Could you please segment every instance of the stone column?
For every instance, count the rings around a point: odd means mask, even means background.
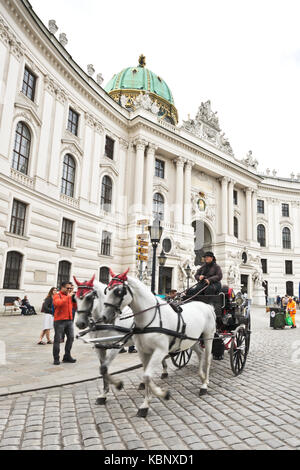
[[[255,191],[253,191],[252,198],[252,240],[255,241],[256,241],[257,237],[257,192]]]
[[[245,192],[246,192],[246,215],[247,235],[246,237],[247,241],[251,241],[252,237],[252,190],[251,188],[247,188]]]
[[[224,177],[219,181],[221,181],[222,189],[222,225],[221,230],[222,234],[223,234],[227,235],[228,231],[228,181],[229,181],[228,177]]]
[[[138,213],[142,213],[143,195],[144,169],[144,154],[147,143],[144,139],[138,138],[134,143],[136,147],[136,153],[135,178],[134,199],[133,203],[136,208]]]
[[[228,232],[230,236],[233,236],[234,234],[234,210],[233,197],[233,193],[234,189],[235,181],[231,180],[229,181],[228,192]]]
[[[194,165],[194,163],[187,161],[185,168],[185,177],[184,198],[184,224],[190,226],[191,224],[191,176],[192,168]]]
[[[125,214],[126,203],[125,196],[125,184],[127,156],[127,151],[129,146],[128,142],[123,139],[120,139],[119,144],[119,166],[118,189],[117,202],[118,206],[117,209],[120,214]]]
[[[155,151],[159,148],[152,143],[149,143],[147,154],[146,164],[145,195],[145,203],[147,216],[150,217],[152,216],[153,206],[153,184],[155,161]]]
[[[182,157],[180,157],[175,160],[176,162],[176,194],[175,203],[174,220],[175,224],[182,224],[183,206],[183,169],[185,161]]]

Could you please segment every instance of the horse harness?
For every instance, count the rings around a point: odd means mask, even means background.
[[[161,305],[169,305],[169,303],[160,304],[156,298],[156,305],[148,308],[124,318],[120,317],[120,321],[133,317],[151,310],[155,309],[154,314],[150,322],[143,328],[138,328],[134,322],[131,329],[125,328],[111,324],[100,324],[102,321],[96,321],[91,318],[89,320],[90,328],[78,334],[81,336],[93,331],[108,330],[113,330],[126,334],[122,340],[120,345],[118,342],[111,345],[96,345],[96,347],[105,349],[122,348],[133,335],[152,333],[162,333],[173,337],[169,347],[169,351],[172,349],[177,339],[180,339],[180,345],[182,341],[187,339],[196,341],[200,338],[193,338],[189,337],[185,334],[186,330],[186,324],[181,314],[182,309],[174,309],[178,318],[176,331],[164,328],[161,313]],[[121,312],[121,306],[128,289],[133,299],[133,294],[129,285],[116,277],[111,280],[110,285],[114,281],[121,285],[117,288],[114,293],[119,299],[118,305],[106,302],[103,305],[113,308],[115,312]],[[154,327],[149,326],[154,322],[157,315],[159,315],[159,327]],[[87,311],[80,311],[77,313],[87,313],[89,317],[91,314],[91,310]],[[106,295],[109,288],[109,284],[104,291]],[[85,288],[88,286],[80,286]]]

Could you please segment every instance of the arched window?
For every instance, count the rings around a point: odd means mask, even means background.
[[[260,223],[257,227],[257,240],[260,245],[260,246],[265,247],[266,245],[266,241],[265,226],[261,224]]]
[[[288,227],[284,227],[282,231],[282,242],[283,248],[290,249],[291,249],[291,232],[289,228]]]
[[[61,193],[65,195],[70,197],[74,197],[75,174],[76,170],[76,165],[74,159],[71,155],[67,154],[66,154],[64,158],[63,165],[62,183],[61,188]]]
[[[102,180],[101,191],[101,209],[107,212],[111,212],[112,198],[112,189],[113,185],[112,181],[110,177],[106,175],[107,176],[104,176]]]
[[[22,264],[23,255],[18,252],[12,251],[7,253],[7,257],[5,271],[3,288],[6,289],[18,290],[20,287],[20,278],[21,274]]]
[[[293,296],[294,294],[294,285],[292,281],[287,281],[286,284],[286,294],[289,296]]]
[[[57,287],[60,289],[62,283],[70,281],[71,263],[67,261],[62,261],[59,263],[58,272],[57,283]]]
[[[30,153],[31,139],[31,135],[29,130],[27,126],[22,122],[18,122],[15,135],[15,141],[13,153],[12,168],[22,173],[27,174],[28,172],[28,166]]]
[[[155,219],[162,220],[160,221],[164,220],[164,197],[159,193],[155,193],[153,199],[153,218]]]
[[[234,217],[234,237],[239,238],[238,227],[238,221],[237,217]]]
[[[109,268],[107,267],[101,267],[100,270],[99,281],[107,285],[109,282]]]

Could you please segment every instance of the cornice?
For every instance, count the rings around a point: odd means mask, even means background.
[[[261,183],[262,177],[258,175],[254,175],[244,168],[240,168],[237,164],[226,160],[221,156],[201,147],[197,144],[189,141],[184,137],[176,133],[176,134],[171,130],[164,127],[162,129],[159,124],[149,120],[147,118],[140,116],[136,116],[129,122],[129,126],[132,131],[137,130],[145,130],[149,131],[156,136],[161,138],[178,146],[190,154],[193,153],[195,158],[200,157],[226,169],[232,170],[234,169],[236,173],[234,178],[238,181],[238,173],[243,175],[243,177],[249,178],[256,183]],[[192,160],[195,166],[200,166],[199,162],[196,160]]]
[[[270,192],[277,192],[284,193],[296,196],[299,198],[300,188],[300,183],[299,185],[299,189],[297,188],[288,188],[280,186],[271,186],[268,184],[260,183],[258,187],[258,191],[260,190]]]
[[[4,5],[21,29],[44,56],[47,62],[51,64],[68,82],[97,108],[104,114],[108,115],[110,119],[116,122],[121,126],[126,128],[129,114],[128,110],[123,110],[97,83],[82,70],[60,43],[41,21],[35,13],[27,0],[4,0]],[[1,25],[0,32],[2,33],[3,39],[9,35],[15,36],[11,29],[3,18],[0,17]],[[21,54],[29,53],[23,45],[16,39],[16,43],[22,48]],[[8,44],[10,39],[7,39]]]

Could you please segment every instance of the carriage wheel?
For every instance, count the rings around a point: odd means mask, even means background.
[[[247,356],[249,349],[250,339],[250,335],[245,325],[241,325],[234,331],[231,343],[230,354],[230,361],[232,370],[235,376],[239,375],[243,370],[246,362]]]
[[[187,365],[191,357],[192,353],[192,349],[188,349],[180,352],[176,354],[171,356],[172,363],[178,368],[180,369]]]

